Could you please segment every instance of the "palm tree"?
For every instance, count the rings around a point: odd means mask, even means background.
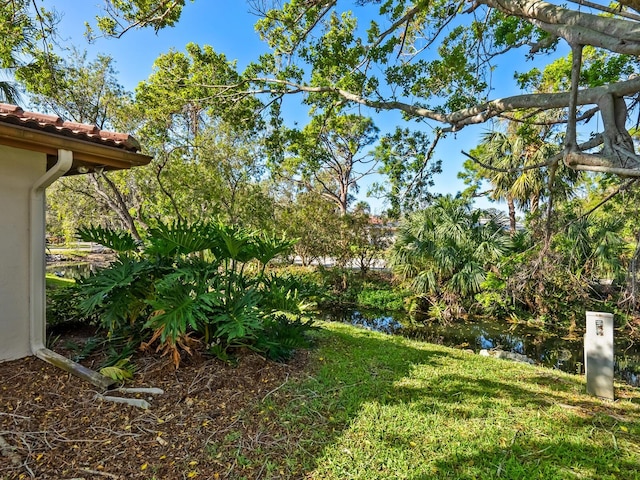
[[[495,170],[485,169],[484,174],[489,180],[493,187],[491,198],[495,200],[505,200],[508,204],[510,228],[512,234],[516,233],[516,208],[527,209],[534,214],[537,210],[547,182],[546,176],[542,169],[536,168],[513,172],[504,170],[521,167],[528,167],[542,163],[554,153],[554,147],[547,143],[531,143],[522,136],[512,133],[506,133],[497,131],[484,134],[481,144],[481,156],[484,161],[501,170]]]
[[[515,235],[516,225],[516,207],[534,213],[539,209],[541,201],[546,197],[547,205],[545,242],[549,242],[553,201],[570,199],[575,193],[575,185],[581,176],[580,172],[565,167],[560,161],[556,168],[541,168],[550,158],[559,153],[563,141],[549,126],[538,126],[517,122],[509,122],[505,131],[495,131],[485,134],[480,145],[474,151],[475,156],[483,165],[477,163],[467,168],[475,172],[475,180],[482,179],[488,180],[492,187],[490,198],[497,200],[504,200],[508,203],[511,234]]]
[[[442,297],[448,294],[468,299],[479,292],[487,272],[510,248],[510,237],[505,234],[503,221],[496,212],[472,209],[469,200],[448,195],[437,199],[430,207],[414,214],[400,227],[396,243],[392,249],[390,263],[394,273],[404,281],[410,282],[410,287],[419,295]]]
[[[556,236],[555,247],[568,257],[567,262],[569,267],[574,274],[582,276],[586,275],[590,281],[605,278],[616,280],[622,278],[624,274],[624,261],[626,244],[621,234],[624,224],[624,219],[618,218],[604,218],[596,219],[586,216],[571,221],[564,232]]]

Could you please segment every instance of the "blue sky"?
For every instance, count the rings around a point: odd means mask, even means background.
[[[187,43],[209,44],[218,52],[224,53],[229,60],[236,60],[240,71],[260,54],[267,51],[267,46],[260,40],[253,27],[257,18],[244,0],[197,0],[193,3],[187,2],[181,19],[176,26],[156,33],[149,29],[130,31],[122,39],[98,39],[92,44],[88,44],[83,36],[86,20],[93,24],[100,5],[99,0],[43,0],[45,7],[53,6],[62,15],[59,30],[65,42],[74,45],[80,50],[87,50],[90,56],[100,53],[108,54],[115,59],[120,81],[127,90],[134,90],[136,85],[150,75],[155,58],[171,49],[182,50]],[[443,173],[436,178],[436,185],[433,190],[439,193],[455,193],[465,188],[463,182],[456,177],[464,160],[460,150],[469,150],[476,145],[482,132],[487,131],[488,125],[468,127],[443,141],[436,152],[436,157],[443,160]],[[394,130],[396,125],[408,126],[397,112],[378,114],[370,112],[382,133]],[[306,122],[307,112],[305,107],[296,108],[303,97],[289,98],[288,120],[291,125],[295,119],[302,127]],[[380,213],[384,206],[376,199],[362,198],[370,203],[374,212]],[[510,64],[507,71],[499,72],[511,85],[514,65]],[[480,207],[499,206],[483,200],[477,203]],[[368,186],[362,184],[360,198],[366,191]],[[517,93],[504,90],[501,95]]]
[[[132,30],[119,39],[109,39],[99,38],[92,44],[88,44],[83,35],[85,31],[85,22],[95,24],[95,16],[100,13],[100,0],[44,0],[43,4],[47,7],[53,6],[62,17],[59,25],[62,38],[80,49],[85,49],[91,53],[105,53],[110,55],[116,60],[121,82],[128,89],[133,90],[138,83],[148,77],[152,71],[153,62],[160,54],[165,53],[171,48],[182,51],[188,42],[212,45],[216,51],[227,54],[229,60],[237,60],[240,71],[259,54],[267,49],[253,29],[257,17],[249,11],[247,4],[242,0],[198,0],[193,3],[187,2],[181,20],[175,27],[162,30],[156,34],[152,29]]]

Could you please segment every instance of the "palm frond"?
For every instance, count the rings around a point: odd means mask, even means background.
[[[15,83],[7,81],[0,81],[0,101],[11,104],[16,104],[20,103],[21,97],[20,91],[18,87]]]

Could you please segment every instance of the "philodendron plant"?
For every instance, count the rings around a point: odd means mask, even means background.
[[[279,359],[285,358],[294,348],[307,345],[304,331],[312,328],[310,320],[303,320],[313,305],[299,295],[294,279],[279,279],[272,275],[265,275],[265,266],[277,256],[288,252],[296,241],[255,232],[218,222],[200,222],[192,224],[177,222],[171,224],[160,224],[148,230],[142,242],[136,242],[129,233],[100,227],[82,228],[77,235],[84,241],[98,243],[116,252],[116,259],[112,264],[80,281],[82,300],[80,307],[85,314],[97,318],[110,335],[127,331],[139,337],[142,348],[157,344],[157,350],[170,355],[175,365],[179,364],[181,351],[189,352],[198,342],[220,357],[227,358],[230,349],[240,346],[252,348]]]

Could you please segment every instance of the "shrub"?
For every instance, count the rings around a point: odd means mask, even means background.
[[[67,283],[66,285],[47,290],[46,318],[48,327],[57,327],[65,324],[88,323],[91,319],[86,316],[79,307],[82,298],[80,288],[74,283]]]
[[[108,267],[81,281],[80,286],[84,298],[80,305],[82,312],[97,316],[111,336],[124,329],[132,329],[141,334],[142,346],[148,347],[157,342],[157,349],[169,355],[178,367],[181,350],[189,352],[200,340],[213,352],[223,358],[227,358],[229,349],[240,346],[255,346],[275,317],[288,314],[296,319],[310,307],[300,293],[294,280],[265,275],[266,264],[278,255],[287,251],[294,242],[248,231],[241,228],[220,223],[204,223],[188,224],[177,222],[171,225],[159,224],[149,231],[142,246],[127,238],[125,233],[96,227],[80,230],[82,240],[100,243],[118,253],[117,260]],[[257,265],[258,274],[251,275],[249,265]],[[294,329],[303,329],[302,324],[292,323]]]
[[[390,289],[375,289],[365,288],[358,294],[357,299],[358,306],[387,311],[401,311],[405,309],[406,303],[406,299],[412,294],[404,290]]]
[[[275,315],[265,320],[264,326],[252,348],[255,350],[265,354],[270,359],[278,361],[284,361],[290,358],[294,351],[300,348],[307,348],[311,346],[311,342],[307,334],[310,330],[317,329],[310,320],[304,320],[299,317],[293,320],[284,315]]]

